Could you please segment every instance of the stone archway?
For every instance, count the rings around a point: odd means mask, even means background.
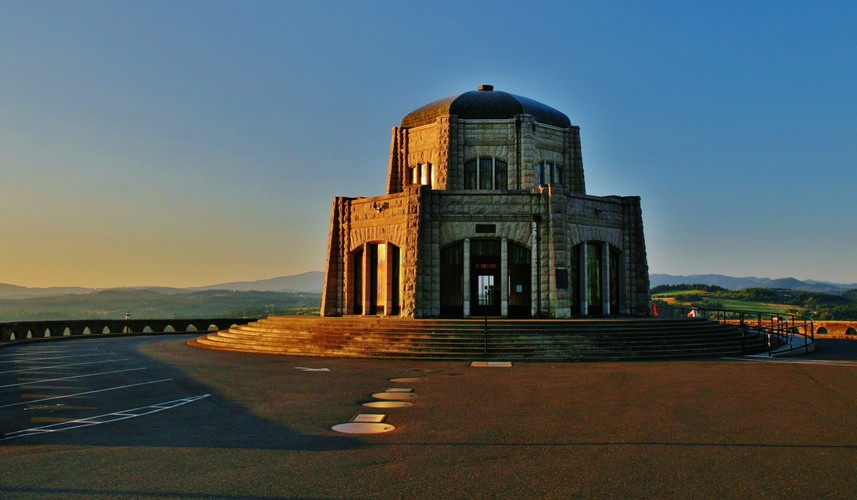
[[[351,284],[352,314],[395,316],[400,314],[401,308],[401,253],[399,247],[389,242],[372,242],[363,245],[351,254],[351,266],[353,270]]]

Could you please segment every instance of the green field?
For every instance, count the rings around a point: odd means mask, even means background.
[[[699,290],[683,290],[656,294],[652,296],[652,300],[665,302],[668,304],[681,307],[688,307],[695,306],[704,308],[753,311],[777,314],[796,314],[803,315],[807,310],[792,305],[752,301],[726,297]],[[694,300],[686,300],[687,297],[694,297]]]

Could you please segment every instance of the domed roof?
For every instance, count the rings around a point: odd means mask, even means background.
[[[553,108],[528,98],[494,90],[492,85],[480,85],[477,91],[470,91],[456,96],[452,96],[432,102],[410,113],[402,120],[401,128],[411,128],[434,123],[439,116],[446,115],[455,115],[461,119],[509,119],[521,114],[532,114],[538,122],[559,127],[569,127],[571,123],[567,116]]]

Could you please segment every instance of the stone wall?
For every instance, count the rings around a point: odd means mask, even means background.
[[[813,325],[816,333],[815,339],[850,339],[857,340],[857,321],[814,321]],[[826,334],[822,333],[818,333],[820,328],[824,328],[827,332]]]
[[[465,183],[463,168],[465,162],[481,156],[489,156],[504,160],[508,165],[508,189],[532,189],[537,187],[535,168],[537,164],[547,161],[560,165],[563,170],[563,186],[572,193],[584,193],[585,189],[580,146],[579,127],[564,129],[535,122],[531,116],[523,114],[519,120],[461,120],[448,115],[439,117],[435,123],[410,129],[394,128],[392,136],[387,193],[399,192],[412,183],[412,169],[423,163],[431,163],[433,170],[433,190],[463,190]]]
[[[603,242],[620,251],[622,272],[619,281],[621,311],[611,313],[642,315],[648,314],[648,274],[639,197],[597,197],[585,195],[579,127],[562,128],[541,123],[525,113],[513,119],[459,119],[453,115],[438,116],[433,123],[411,128],[393,128],[386,195],[372,198],[336,198],[333,202],[327,266],[322,303],[322,315],[342,315],[354,310],[352,303],[355,289],[352,253],[367,243],[390,242],[401,249],[401,317],[438,317],[441,303],[440,264],[441,248],[468,238],[506,239],[532,250],[532,290],[539,305],[538,311],[557,318],[570,317],[573,288],[581,283],[558,287],[558,277],[572,269],[572,248],[584,242]],[[464,163],[485,156],[505,160],[508,167],[508,191],[465,190]],[[548,161],[563,168],[562,184],[539,187],[535,165]],[[432,181],[429,187],[414,183],[413,169],[422,164],[432,165]],[[491,231],[477,231],[477,224],[491,225]],[[533,223],[536,219],[540,237],[536,242]]]
[[[335,198],[331,212],[331,227],[328,245],[327,262],[322,298],[321,315],[327,316],[348,314],[353,308],[350,299],[357,284],[352,282],[354,274],[350,255],[367,243],[388,242],[400,248],[402,259],[402,270],[403,284],[409,279],[414,282],[418,257],[416,244],[419,234],[419,194],[422,186],[411,186],[403,193],[367,198]],[[413,286],[403,286],[403,307],[415,300]]]

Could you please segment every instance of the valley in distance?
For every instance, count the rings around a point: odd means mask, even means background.
[[[138,287],[95,289],[74,287],[31,288],[0,283],[0,322],[81,319],[122,319],[127,311],[135,319],[213,317],[266,317],[272,315],[318,315],[320,306],[323,272],[315,271],[263,280],[223,283],[194,288]],[[775,307],[784,312],[811,312],[816,319],[857,319],[857,284],[841,284],[809,280],[803,281],[792,278],[775,279],[751,277],[739,278],[714,274],[682,276],[663,274],[651,274],[650,283],[655,301],[667,297],[670,302],[712,308],[720,307],[750,309]],[[717,287],[724,291],[701,292],[698,285]]]
[[[127,311],[133,319],[159,319],[209,317],[266,317],[272,315],[317,315],[319,311],[323,276],[323,272],[309,272],[300,274],[256,281],[222,283],[194,288],[140,287],[94,289],[75,287],[30,288],[0,283],[0,322],[81,319],[122,319]]]

